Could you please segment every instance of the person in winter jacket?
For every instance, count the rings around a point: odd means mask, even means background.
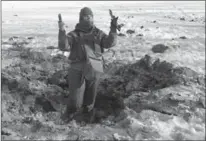
[[[70,100],[68,101],[68,105],[63,117],[67,118],[74,113],[79,109],[84,109],[84,111],[90,112],[93,110],[97,93],[97,88],[99,83],[99,79],[102,73],[103,73],[102,54],[105,48],[107,49],[112,47],[116,45],[117,39],[117,18],[112,18],[111,23],[109,35],[105,34],[102,30],[98,29],[94,24],[93,18],[94,18],[92,10],[87,7],[81,9],[79,17],[79,23],[76,24],[75,29],[67,34],[66,33],[63,22],[59,20],[59,26],[58,45],[59,49],[63,51],[70,51],[70,54],[68,58],[70,62],[70,67],[68,71],[69,92]]]

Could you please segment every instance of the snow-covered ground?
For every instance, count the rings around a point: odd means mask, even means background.
[[[95,1],[91,2],[81,1],[76,2],[72,1],[50,1],[44,2],[38,1],[20,1],[22,2],[2,1],[2,40],[5,44],[2,45],[2,68],[4,69],[15,62],[11,61],[16,58],[9,58],[6,50],[10,47],[8,39],[14,36],[25,39],[29,37],[33,37],[25,47],[31,47],[36,50],[42,50],[49,46],[53,46],[57,47],[58,25],[58,14],[61,13],[64,22],[66,23],[68,32],[74,29],[76,23],[78,22],[80,9],[84,6],[92,7],[94,15],[95,25],[107,33],[109,32],[110,20],[109,9],[113,10],[114,15],[119,16],[119,23],[123,23],[124,25],[119,33],[125,34],[125,36],[118,36],[118,42],[116,46],[112,48],[113,51],[108,50],[104,55],[105,60],[111,63],[116,61],[129,62],[135,62],[144,57],[146,54],[155,59],[159,58],[162,61],[166,61],[171,63],[176,67],[187,67],[195,71],[201,75],[205,75],[205,1],[149,1],[145,2],[141,1],[111,1]],[[73,121],[69,126],[56,124],[52,121],[45,121],[47,117],[42,117],[42,115],[35,115],[35,118],[42,122],[44,125],[49,127],[54,134],[52,135],[49,130],[36,133],[31,133],[22,129],[12,122],[12,120],[21,119],[21,115],[10,115],[6,112],[2,118],[4,122],[3,127],[8,132],[12,134],[11,139],[19,138],[48,139],[64,139],[68,138],[68,132],[78,133],[85,137],[92,139],[106,139],[117,138],[121,135],[128,139],[174,139],[172,140],[192,139],[196,140],[201,139],[205,139],[205,119],[204,121],[205,108],[197,108],[194,115],[186,122],[183,117],[176,116],[167,116],[148,110],[144,110],[140,113],[136,113],[130,109],[125,109],[124,112],[128,114],[127,118],[119,122],[114,127],[108,126],[103,126],[100,124],[94,124],[82,127]],[[196,96],[195,94],[204,92],[204,88],[199,89],[194,85],[190,86],[177,86],[161,89],[156,92],[159,97],[170,92]],[[163,53],[154,53],[151,48],[157,44],[164,44],[170,48]],[[5,104],[9,98],[3,98],[2,110],[6,109]],[[129,29],[136,32],[132,34],[126,33]],[[4,97],[9,94],[4,91]],[[180,39],[183,35],[187,39]]]

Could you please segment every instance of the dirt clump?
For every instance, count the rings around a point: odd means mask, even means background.
[[[156,44],[158,45],[154,45],[152,48],[152,51],[155,53],[164,53],[165,51],[165,50],[169,49],[169,47],[162,44]]]
[[[152,62],[152,58],[148,55],[146,55],[141,59],[133,64],[128,64],[121,66],[120,66],[115,70],[114,75],[110,77],[103,80],[100,85],[100,88],[106,90],[103,92],[109,94],[113,94],[117,93],[123,97],[127,97],[130,92],[135,91],[140,91],[147,92],[168,87],[172,85],[181,84],[186,85],[186,83],[195,83],[199,84],[197,80],[202,78],[198,73],[186,67],[175,67],[170,63],[165,61],[161,61],[158,59]],[[205,79],[204,75],[203,77]]]
[[[121,33],[120,33],[117,35],[123,37],[126,36],[125,34]]]
[[[125,32],[128,34],[134,34],[135,32],[135,30],[132,30],[130,29]]]
[[[187,37],[185,36],[182,36],[178,38],[182,39],[187,39]]]

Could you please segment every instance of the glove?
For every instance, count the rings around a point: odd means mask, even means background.
[[[116,30],[118,27],[118,22],[117,24],[118,17],[116,17],[112,19],[111,22],[111,27],[110,27],[112,31],[116,31]]]
[[[65,26],[64,22],[60,21],[58,21],[59,30],[64,31],[65,30]]]

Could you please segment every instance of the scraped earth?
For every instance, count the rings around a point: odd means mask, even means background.
[[[2,98],[2,129],[1,134],[3,140],[22,139],[59,140],[155,140],[205,140],[205,81],[203,51],[205,47],[205,34],[202,29],[202,18],[197,17],[192,21],[187,18],[185,20],[174,17],[173,20],[178,20],[181,22],[188,22],[186,27],[182,27],[179,33],[188,37],[191,40],[174,37],[175,31],[166,34],[172,37],[163,41],[167,29],[162,25],[157,23],[162,20],[151,20],[153,24],[158,24],[158,27],[163,29],[158,31],[149,24],[145,24],[141,27],[131,19],[138,18],[126,15],[126,19],[134,25],[132,29],[139,26],[138,31],[129,33],[126,31],[130,30],[126,24],[121,31],[123,36],[118,36],[118,43],[116,47],[105,51],[104,56],[104,62],[105,74],[102,76],[95,105],[95,115],[80,114],[76,115],[72,121],[66,123],[61,120],[61,115],[64,111],[69,98],[68,83],[68,70],[70,66],[67,58],[69,53],[60,51],[48,43],[44,43],[44,46],[40,47],[42,38],[21,35],[8,37],[8,34],[3,35],[2,48],[2,71],[1,76]],[[195,22],[196,34],[192,30],[187,30],[190,26],[190,22]],[[151,31],[141,31],[145,28],[150,28]],[[52,43],[53,36],[49,39]],[[8,23],[2,23],[6,27]],[[176,25],[175,28],[181,28]],[[194,34],[185,34],[191,32]]]

